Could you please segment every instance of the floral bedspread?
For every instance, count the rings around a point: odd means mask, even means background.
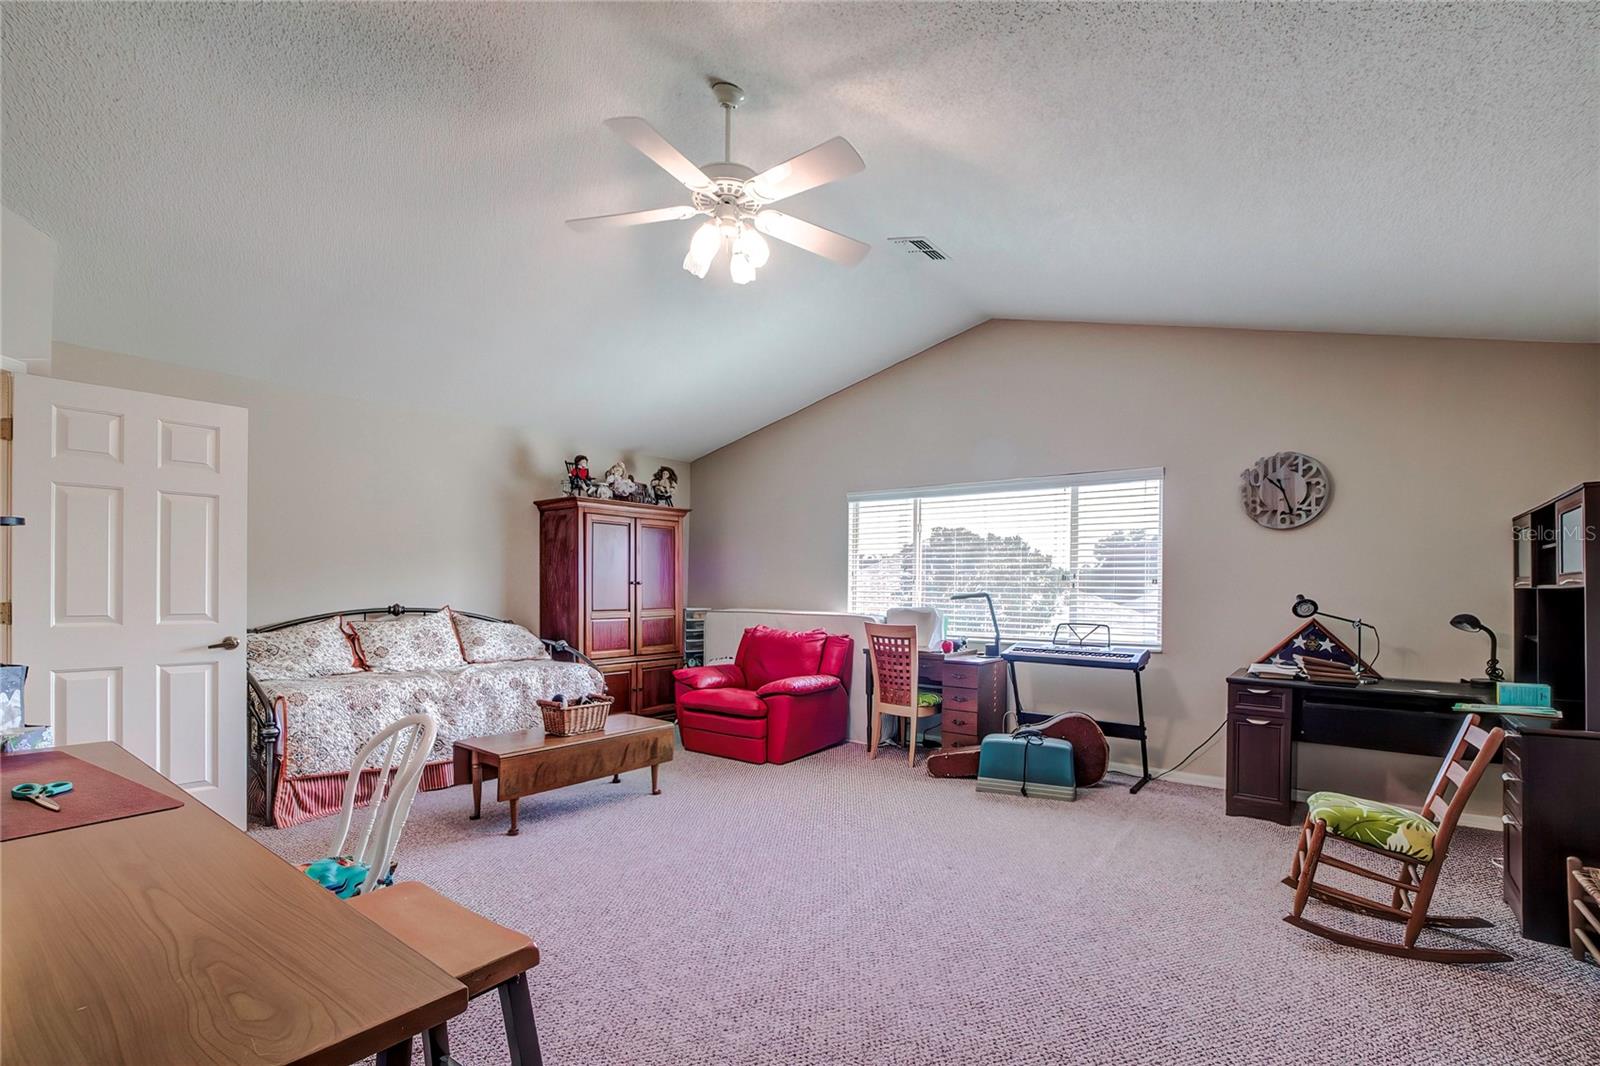
[[[284,718],[283,773],[288,776],[348,772],[357,750],[386,726],[411,713],[432,712],[441,723],[429,761],[451,758],[452,744],[459,739],[540,727],[543,722],[535,700],[561,694],[572,697],[605,691],[599,672],[583,663],[543,660],[470,665],[457,669],[398,673],[366,672],[303,680],[279,680],[259,682]]]

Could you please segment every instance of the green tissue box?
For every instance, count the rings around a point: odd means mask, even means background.
[[[1502,705],[1517,706],[1552,707],[1551,687],[1546,684],[1532,683],[1498,682],[1496,686],[1496,703]]]

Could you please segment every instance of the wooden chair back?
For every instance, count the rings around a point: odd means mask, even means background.
[[[330,843],[329,857],[349,856],[369,867],[359,892],[371,892],[388,874],[389,866],[437,734],[438,720],[430,713],[403,717],[370,739],[355,758],[347,780],[342,811]],[[356,848],[346,850],[364,770],[377,769],[368,803],[371,812]],[[372,756],[381,751],[381,757],[375,761]]]
[[[917,628],[913,625],[890,625],[867,623],[865,628],[874,683],[874,704],[888,713],[916,715],[917,710],[917,681],[918,663]]]
[[[1487,771],[1504,738],[1504,730],[1498,726],[1485,732],[1480,726],[1480,717],[1475,714],[1465,716],[1422,806],[1421,813],[1437,826],[1434,847],[1435,862],[1442,860],[1450,838],[1472,792],[1481,778]]]

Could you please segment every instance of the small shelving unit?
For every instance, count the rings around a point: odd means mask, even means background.
[[[697,667],[705,664],[704,641],[707,609],[689,607],[684,610],[683,623],[684,645],[684,664],[688,667]]]
[[[1558,721],[1501,719],[1507,730],[1503,745],[1503,897],[1516,915],[1523,937],[1555,944],[1578,942],[1568,928],[1576,908],[1569,856],[1600,857],[1600,821],[1585,801],[1600,778],[1600,577],[1591,595],[1586,575],[1600,573],[1600,543],[1592,524],[1600,512],[1600,482],[1587,482],[1513,518],[1514,677],[1517,681],[1549,684]]]
[[[1513,623],[1514,679],[1551,685],[1553,706],[1562,712],[1562,724],[1569,729],[1600,729],[1600,698],[1590,707],[1589,693],[1600,695],[1600,659],[1587,653],[1600,631],[1600,587],[1592,597],[1586,589],[1586,574],[1600,570],[1600,541],[1593,535],[1593,517],[1600,514],[1600,482],[1588,482],[1513,519]]]

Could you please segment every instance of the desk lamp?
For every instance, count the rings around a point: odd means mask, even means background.
[[[1369,674],[1362,650],[1362,629],[1371,629],[1377,639],[1377,631],[1375,627],[1358,618],[1350,618],[1321,611],[1317,602],[1298,593],[1291,609],[1295,616],[1304,619],[1319,616],[1351,624],[1355,629],[1357,641],[1356,661],[1351,668],[1356,677],[1358,684],[1375,684],[1379,679]],[[1381,655],[1381,641],[1378,651]]]
[[[1450,619],[1450,625],[1459,630],[1467,632],[1482,632],[1488,635],[1490,642],[1490,655],[1486,665],[1486,676],[1482,678],[1465,679],[1469,685],[1484,687],[1491,686],[1504,680],[1505,675],[1499,664],[1497,656],[1497,637],[1493,630],[1483,624],[1477,616],[1469,613],[1460,613]]]
[[[1000,630],[992,598],[989,593],[980,591],[952,595],[951,599],[957,601],[981,598],[987,602],[995,639],[986,648],[986,654],[992,656],[999,655],[1001,648],[1001,641]]]

